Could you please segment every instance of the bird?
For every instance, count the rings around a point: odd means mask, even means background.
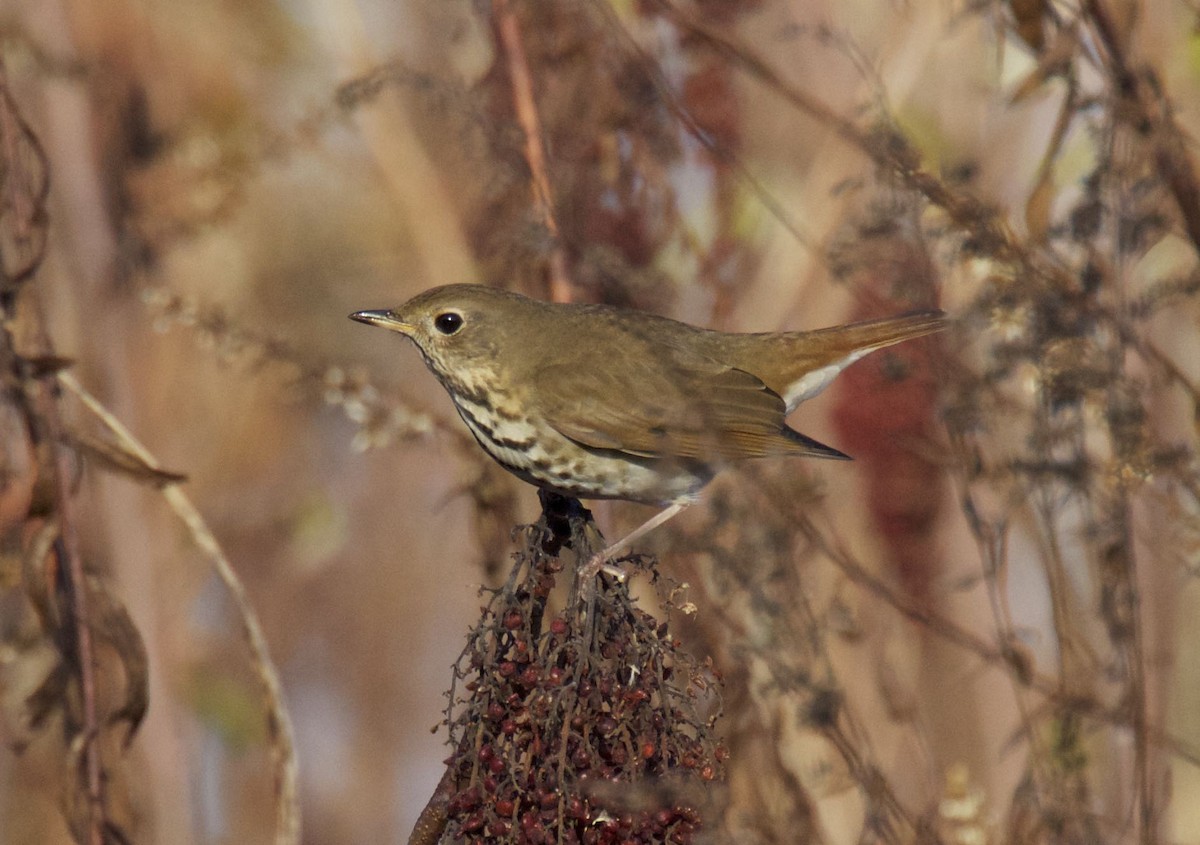
[[[941,310],[924,310],[810,331],[734,333],[706,329],[654,314],[607,305],[546,302],[483,284],[453,284],[427,289],[396,308],[356,311],[350,319],[399,333],[414,343],[429,369],[449,395],[461,419],[485,452],[512,474],[543,489],[582,499],[619,499],[659,506],[663,509],[625,537],[593,556],[580,571],[623,573],[610,564],[633,543],[698,500],[701,489],[726,465],[749,459],[792,456],[847,460],[849,456],[789,427],[785,418],[801,403],[825,389],[843,369],[873,351],[942,330],[948,321]]]

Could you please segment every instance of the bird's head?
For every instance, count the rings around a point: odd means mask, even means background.
[[[405,335],[417,345],[430,368],[440,377],[461,375],[463,369],[478,368],[490,369],[506,340],[520,336],[525,315],[540,304],[517,294],[477,285],[449,285],[424,291],[395,309],[358,311],[350,315],[351,319],[371,325],[379,326]]]

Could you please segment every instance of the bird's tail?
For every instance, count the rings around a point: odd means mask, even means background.
[[[773,374],[778,386],[771,385],[785,400],[789,411],[801,402],[819,393],[846,367],[873,351],[943,330],[948,323],[945,313],[939,310],[922,310],[896,316],[853,323],[814,331],[786,333],[778,340],[783,346],[782,354],[773,359],[780,365],[780,373]]]

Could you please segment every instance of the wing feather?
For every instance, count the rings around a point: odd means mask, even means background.
[[[845,458],[838,452],[791,430],[785,425],[785,402],[753,374],[689,352],[634,335],[623,340],[642,348],[629,355],[619,348],[606,357],[595,350],[581,350],[535,370],[533,396],[537,397],[540,414],[555,430],[582,445],[597,449],[614,450],[642,457],[710,461],[733,460],[784,454]]]

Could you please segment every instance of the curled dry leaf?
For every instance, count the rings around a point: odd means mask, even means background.
[[[186,475],[151,466],[139,456],[117,444],[73,429],[67,428],[64,440],[85,458],[93,461],[101,468],[130,477],[159,489],[169,485],[186,481]]]
[[[48,224],[45,206],[49,187],[48,168],[45,154],[39,142],[19,113],[9,91],[3,70],[0,65],[0,146],[5,152],[6,165],[0,185],[3,195],[0,199],[0,295],[10,296],[40,265],[46,247]]]
[[[35,379],[52,376],[72,367],[75,363],[72,358],[48,354],[22,358],[20,362],[24,369],[26,378]]]
[[[23,650],[32,665],[35,657],[44,662],[45,652],[52,649],[56,656],[51,667],[29,693],[23,697],[25,711],[17,721],[33,731],[40,729],[51,715],[69,705],[73,697],[71,686],[78,674],[71,671],[73,624],[71,613],[60,603],[67,600],[56,588],[57,559],[52,556],[59,532],[57,522],[47,521],[34,536],[22,559],[22,582],[24,595],[36,617],[41,636],[24,643]],[[93,611],[88,625],[96,639],[110,647],[120,663],[126,680],[124,698],[120,707],[107,716],[108,725],[126,722],[128,729],[124,741],[127,747],[141,723],[148,708],[148,660],[144,642],[123,604],[96,577],[87,580],[89,606]]]
[[[149,702],[149,675],[147,651],[143,640],[124,605],[97,579],[89,579],[89,602],[93,612],[91,623],[93,632],[99,640],[112,648],[121,663],[126,678],[124,698],[121,706],[106,717],[109,726],[124,722],[128,726],[124,744],[128,748],[147,711]]]

